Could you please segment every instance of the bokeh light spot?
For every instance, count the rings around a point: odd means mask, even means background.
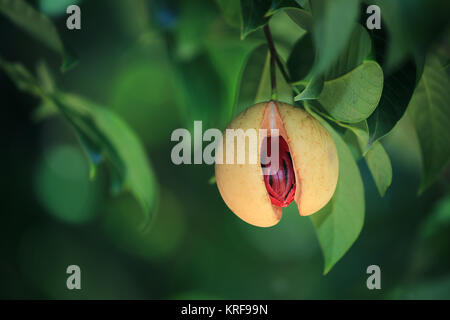
[[[106,233],[110,236],[111,240],[117,244],[120,248],[130,253],[150,261],[161,262],[175,255],[182,242],[185,233],[186,223],[182,208],[175,197],[167,191],[161,191],[158,209],[149,227],[142,230],[142,218],[141,209],[136,201],[130,196],[123,196],[110,199],[109,203],[106,205],[102,219]]]
[[[83,223],[90,220],[94,217],[98,193],[98,184],[89,180],[89,169],[87,161],[83,155],[81,150],[73,146],[67,145],[54,147],[45,153],[37,169],[35,179],[35,192],[37,197],[50,214],[61,220],[71,223]]]
[[[68,6],[73,5],[78,5],[80,2],[80,0],[40,0],[39,3],[39,8],[41,12],[47,15],[55,17],[60,16],[66,13],[66,10]]]

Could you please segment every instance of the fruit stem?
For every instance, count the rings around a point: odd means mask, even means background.
[[[264,31],[266,39],[268,44],[271,57],[271,72],[272,94],[273,97],[274,91],[274,85],[275,87],[275,96],[276,94],[276,77],[275,62],[279,69],[281,73],[285,80],[292,88],[297,95],[301,93],[298,88],[294,85],[292,85],[290,77],[285,68],[279,56],[275,47],[272,35],[268,23],[264,27]],[[272,97],[273,100],[277,100],[275,99]]]

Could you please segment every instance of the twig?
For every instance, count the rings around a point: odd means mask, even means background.
[[[271,97],[272,101],[277,99],[277,94],[276,73],[276,60],[277,54],[274,45],[268,24],[264,28],[264,32],[266,37],[269,48],[270,54],[270,65],[271,87]]]
[[[269,49],[271,56],[271,75],[275,80],[276,78],[276,74],[272,76],[272,69],[275,69],[274,67],[272,68],[272,64],[274,65],[276,63],[282,75],[287,83],[291,86],[293,90],[296,94],[300,94],[300,92],[297,87],[296,87],[290,83],[292,82],[288,73],[285,69],[283,64],[279,56],[275,47],[270,28],[268,24],[267,23],[264,27],[264,31],[265,35],[269,48]],[[272,91],[273,89],[273,84],[274,82],[272,80]],[[276,84],[275,82],[275,86],[276,88]],[[274,71],[275,74],[275,70]]]

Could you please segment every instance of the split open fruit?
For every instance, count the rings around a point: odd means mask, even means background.
[[[246,155],[246,160],[243,164],[236,161],[237,153],[237,144],[233,144],[235,161],[228,164],[225,160],[227,144],[227,136],[233,131],[225,130],[222,141],[219,146],[218,153],[224,161],[216,161],[215,170],[217,185],[221,195],[228,207],[241,219],[253,225],[263,227],[269,227],[278,223],[282,215],[282,207],[286,207],[294,200],[297,204],[300,215],[305,216],[313,214],[326,205],[333,195],[336,187],[338,176],[338,160],[336,148],[333,139],[324,127],[315,119],[302,109],[276,101],[268,101],[251,106],[233,119],[226,129],[235,129],[234,134],[238,140],[240,135],[244,135],[246,152],[251,152],[249,139],[245,139],[245,132],[249,129],[267,129],[268,136],[264,138],[258,135],[257,162],[253,163],[249,161],[250,156]],[[271,155],[271,139],[278,139],[278,170],[268,175],[263,175],[263,170],[267,165],[261,160],[264,155]],[[278,129],[279,136],[271,135],[270,129]]]

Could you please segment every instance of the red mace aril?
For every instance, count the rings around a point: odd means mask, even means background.
[[[269,136],[268,138],[264,139],[261,157],[267,156],[269,159],[272,155],[271,149],[272,143],[272,139],[278,139],[279,150],[278,169],[274,174],[265,174],[264,179],[265,185],[271,201],[275,205],[281,207],[286,207],[293,201],[296,187],[294,170],[292,161],[289,150],[289,146],[282,136],[274,137]],[[267,168],[269,172],[273,163],[269,163],[268,165],[261,164],[262,168]]]

